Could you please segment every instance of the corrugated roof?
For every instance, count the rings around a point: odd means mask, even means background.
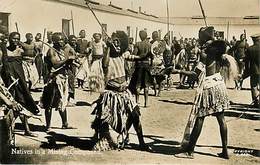
[[[128,9],[124,9],[118,6],[113,5],[106,5],[98,3],[89,3],[90,7],[95,10],[103,12],[107,12],[109,13],[121,15],[128,16],[135,18],[151,21],[161,23],[166,23],[168,22],[163,19],[164,18],[160,18],[150,14],[145,14],[137,12],[133,12],[132,10]],[[54,1],[58,2],[65,3],[82,7],[88,9],[87,5],[85,4],[85,0],[47,0],[50,1]]]

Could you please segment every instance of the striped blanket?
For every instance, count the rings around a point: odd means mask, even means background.
[[[97,118],[103,122],[101,123],[105,123],[107,122],[114,130],[120,134],[124,131],[126,130],[126,124],[128,116],[133,112],[133,111],[138,109],[138,106],[135,101],[134,97],[129,90],[127,90],[123,92],[114,92],[110,90],[105,90],[103,94],[99,97],[97,101],[95,102],[96,104],[92,113],[94,116],[95,114]]]

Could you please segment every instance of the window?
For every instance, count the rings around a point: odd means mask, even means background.
[[[7,30],[5,31],[8,32],[9,32],[9,17],[10,13],[6,13],[0,12],[0,23],[1,29]]]
[[[70,34],[70,20],[68,19],[62,19],[62,32],[68,37]]]
[[[128,27],[127,25],[127,34],[129,38],[130,36],[131,30],[129,25]]]

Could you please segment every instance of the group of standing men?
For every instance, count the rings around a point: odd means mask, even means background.
[[[91,128],[95,129],[96,148],[104,147],[103,139],[110,141],[109,126],[119,133],[126,136],[123,143],[128,141],[128,131],[132,124],[137,133],[141,149],[151,150],[144,142],[139,109],[139,94],[141,89],[144,89],[145,107],[148,105],[148,90],[150,85],[153,85],[156,92],[156,84],[159,84],[159,94],[164,79],[172,73],[178,73],[183,76],[188,75],[193,75],[197,80],[202,81],[201,90],[198,96],[199,98],[196,103],[196,107],[192,112],[195,117],[188,123],[195,123],[189,126],[192,130],[190,133],[189,143],[183,149],[187,156],[191,157],[197,140],[200,134],[204,119],[207,115],[214,115],[217,117],[220,127],[223,151],[218,155],[224,158],[228,158],[227,145],[227,130],[224,118],[224,109],[228,107],[229,102],[224,81],[220,73],[221,66],[228,59],[223,56],[226,52],[226,42],[214,39],[214,35],[209,35],[209,33],[202,33],[207,30],[201,28],[199,41],[191,40],[188,63],[184,68],[183,63],[188,61],[183,54],[186,51],[184,43],[177,43],[173,40],[173,47],[169,41],[169,34],[165,35],[164,39],[160,40],[157,32],[153,32],[152,37],[152,41],[150,43],[146,31],[142,30],[139,34],[141,41],[133,44],[124,32],[118,31],[111,36],[106,43],[102,41],[101,34],[97,33],[93,35],[94,40],[91,42],[85,41],[85,30],[80,31],[80,36],[78,40],[74,34],[66,37],[63,33],[57,32],[53,33],[49,32],[47,36],[48,40],[46,43],[40,40],[40,35],[36,34],[36,42],[32,42],[32,34],[26,33],[26,43],[20,42],[20,34],[16,32],[9,33],[7,47],[5,38],[1,34],[1,60],[2,64],[1,76],[6,87],[10,86],[14,81],[18,81],[17,85],[13,85],[10,90],[12,95],[16,101],[35,115],[39,115],[39,108],[35,103],[30,93],[30,90],[42,76],[45,84],[40,102],[42,107],[45,109],[46,131],[50,130],[52,110],[54,108],[58,111],[61,117],[63,130],[73,128],[68,124],[66,107],[70,98],[74,100],[75,94],[75,89],[74,82],[77,77],[78,87],[82,87],[87,76],[88,78],[88,85],[91,90],[97,90],[102,92],[99,98],[94,102],[96,105],[92,114],[96,116]],[[241,79],[251,76],[252,96],[255,104],[259,107],[259,94],[255,90],[259,90],[260,74],[259,67],[260,43],[260,35],[251,36],[255,44],[247,49],[247,54],[243,57],[246,69]],[[36,136],[30,132],[27,121],[27,117],[23,115],[23,120],[25,127],[25,134],[31,136]],[[197,47],[200,42],[201,50]],[[39,78],[33,78],[37,74]],[[189,73],[185,72],[189,68]],[[135,94],[135,99],[132,94]],[[44,47],[48,49],[47,52]]]

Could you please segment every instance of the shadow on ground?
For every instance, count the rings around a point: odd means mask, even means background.
[[[30,130],[32,131],[45,132],[46,131],[45,126],[41,125],[39,125],[29,124]],[[15,123],[15,129],[20,130],[24,130],[24,127],[22,123]]]
[[[260,157],[260,150],[256,149],[247,148],[243,147],[240,147],[228,146],[228,149],[234,149],[233,154],[240,155],[247,155],[245,154],[250,155],[256,157]],[[221,146],[209,145],[195,145],[198,147],[207,147],[218,148],[222,148]]]
[[[239,103],[236,103],[231,101],[230,104],[231,105],[229,109],[230,110],[225,111],[225,116],[234,117],[245,119],[254,120],[260,120],[260,109],[258,108],[251,107],[253,106],[251,105]]]
[[[154,153],[168,155],[173,155],[180,152],[180,149],[178,145],[180,144],[179,142],[170,140],[164,140],[162,136],[148,135],[144,135],[144,137],[149,139],[153,141],[151,142],[146,144],[151,147],[152,151],[150,152]],[[140,150],[139,145],[140,144],[134,143],[136,144],[131,143],[124,148],[129,149]],[[135,134],[129,133],[133,136],[138,136]],[[131,136],[130,139],[131,141]]]
[[[68,146],[72,146],[79,149],[84,150],[92,150],[94,144],[90,137],[81,137],[69,136],[62,134],[61,134],[54,132],[49,132],[47,137],[48,142],[41,142],[43,143],[39,146],[42,148],[47,149],[61,149]],[[58,144],[61,142],[62,142],[62,144]]]
[[[86,102],[82,101],[77,101],[76,106],[91,106],[91,103]]]
[[[180,100],[172,100],[160,99],[162,100],[157,100],[163,102],[176,104],[185,105],[193,105],[193,102],[191,102]]]

